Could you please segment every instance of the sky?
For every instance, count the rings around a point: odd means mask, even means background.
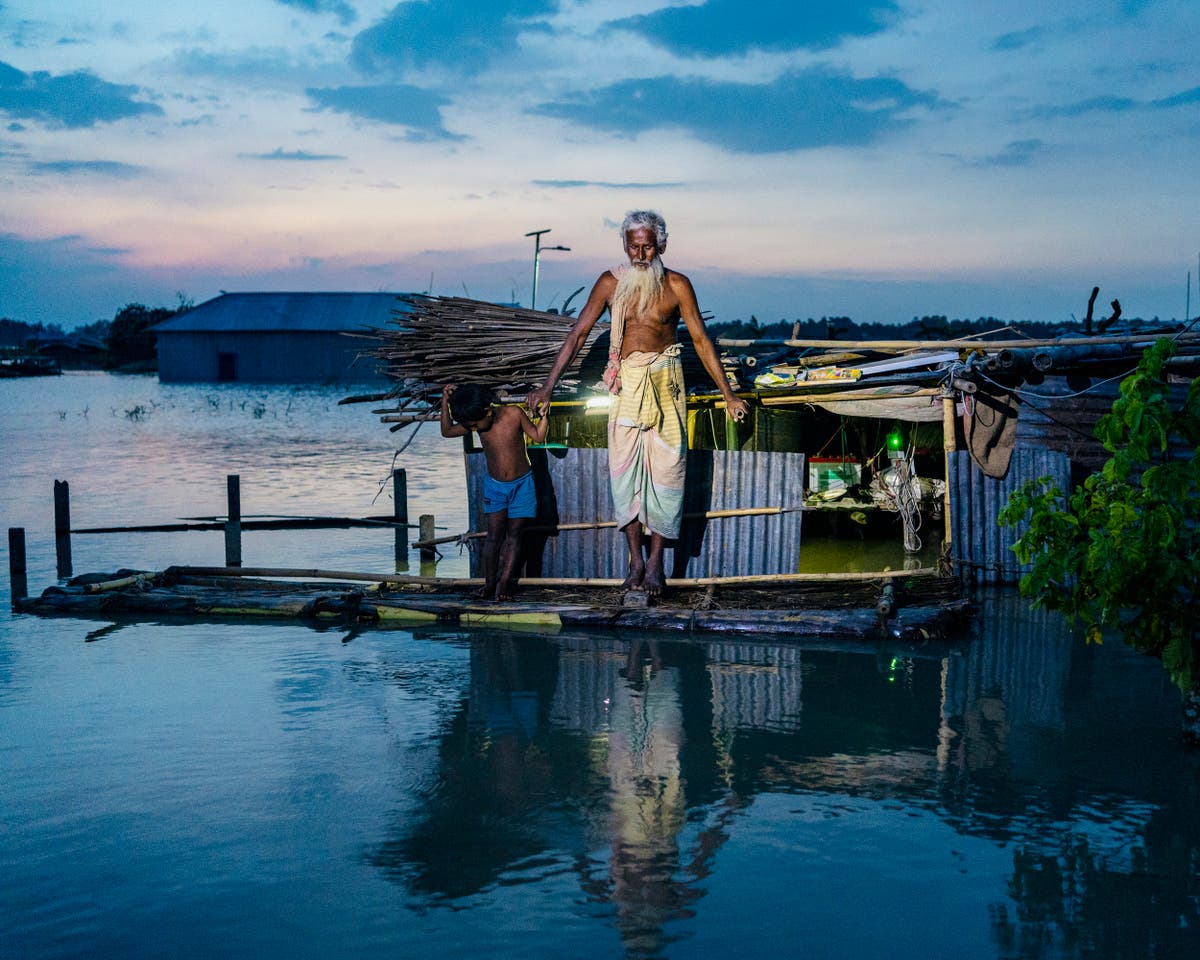
[[[850,317],[860,322],[904,322],[923,315],[1057,322],[1083,317],[1093,285],[1100,287],[1097,316],[1117,297],[1126,317],[1176,319],[1200,309],[1200,4],[1188,0],[677,0],[0,0],[0,317],[73,326],[111,317],[128,302],[165,307],[236,291],[412,291],[530,304],[536,231],[546,229],[540,261],[537,307],[556,307],[621,259],[620,221],[629,209],[660,210],[671,233],[663,261],[692,278],[702,309],[716,321]]]

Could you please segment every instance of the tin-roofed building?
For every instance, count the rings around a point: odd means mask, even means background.
[[[346,335],[387,326],[395,311],[406,309],[397,293],[298,292],[254,293],[226,293],[153,327],[158,343],[159,377],[162,382],[283,382],[366,381],[383,378],[376,359],[359,355],[373,343]]]

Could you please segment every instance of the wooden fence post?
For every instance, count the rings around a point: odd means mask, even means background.
[[[24,599],[28,594],[25,532],[24,528],[8,528],[9,561],[10,571],[11,597],[14,607],[19,599]]]
[[[58,578],[68,578],[72,576],[72,563],[69,482],[54,480],[55,539],[57,568]]]
[[[394,518],[397,524],[394,531],[395,543],[395,561],[398,572],[407,569],[409,560],[408,522],[409,518],[408,509],[406,469],[401,468],[393,470],[393,494]]]
[[[241,530],[240,481],[240,475],[227,475],[227,518],[225,526],[225,566],[230,567],[240,567],[242,563]]]
[[[956,398],[952,395],[943,397],[943,426],[944,472],[945,484],[943,510],[944,532],[943,543],[952,544],[951,504],[957,491],[952,490],[951,479],[951,455],[957,450],[956,433],[957,429]]]
[[[421,576],[433,576],[436,569],[438,555],[437,547],[421,547]],[[421,514],[419,530],[421,542],[427,542],[437,537],[437,531],[433,524],[433,514]]]

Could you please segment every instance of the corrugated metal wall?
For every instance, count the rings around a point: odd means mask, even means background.
[[[948,479],[950,490],[952,547],[955,562],[968,580],[985,583],[1000,582],[1016,582],[1027,568],[1018,563],[1010,548],[1023,532],[1022,528],[1000,527],[996,518],[1013,492],[1027,481],[1049,475],[1064,493],[1071,491],[1071,463],[1067,454],[1029,445],[1016,445],[1008,473],[1004,479],[987,478],[966,451],[957,451],[948,455]]]
[[[804,454],[786,453],[690,450],[684,515],[719,510],[758,507],[796,508],[790,513],[706,520],[685,518],[679,541],[667,552],[666,567],[669,578],[795,572],[798,568],[805,461]],[[538,525],[612,520],[613,515],[606,448],[570,449],[530,450],[538,491],[539,508]],[[603,578],[624,577],[629,566],[625,538],[612,527],[597,530],[563,531],[551,537],[531,536],[526,555],[532,558],[529,575]],[[473,531],[486,529],[482,512],[482,487],[485,464],[481,451],[466,455],[469,517]],[[472,550],[472,570],[476,570],[478,551]]]
[[[1110,456],[1094,433],[1095,425],[1101,417],[1109,413],[1120,390],[1120,380],[1093,382],[1087,377],[1065,377],[1047,376],[1042,384],[1022,388],[1020,410],[1015,437],[1016,442],[1064,452],[1069,455],[1077,471],[1097,472]],[[1185,402],[1190,383],[1176,382],[1169,385],[1169,397],[1172,408],[1180,409]],[[1185,443],[1172,447],[1173,455],[1184,457],[1191,455]]]

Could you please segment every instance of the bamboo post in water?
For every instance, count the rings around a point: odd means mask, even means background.
[[[434,561],[436,557],[436,549],[428,542],[434,540],[435,528],[435,516],[427,514],[419,516],[419,535],[422,545],[420,549],[420,559],[423,565]]]
[[[24,528],[8,528],[9,561],[10,571],[11,597],[14,604],[28,595],[25,532]]]
[[[957,450],[956,439],[956,400],[953,394],[943,397],[944,469],[945,488],[943,498],[944,543],[948,544],[952,543],[951,506],[952,497],[951,484],[951,455]]]
[[[395,543],[395,561],[397,572],[408,569],[409,556],[408,533],[408,504],[406,470],[402,468],[393,470],[393,497],[394,517],[397,523],[394,533]]]
[[[58,578],[69,578],[72,574],[72,558],[70,534],[70,505],[69,482],[54,480],[55,540]]]
[[[227,515],[225,526],[225,554],[227,567],[240,567],[242,563],[241,528],[240,485],[240,475],[227,475],[227,498],[228,502]]]

